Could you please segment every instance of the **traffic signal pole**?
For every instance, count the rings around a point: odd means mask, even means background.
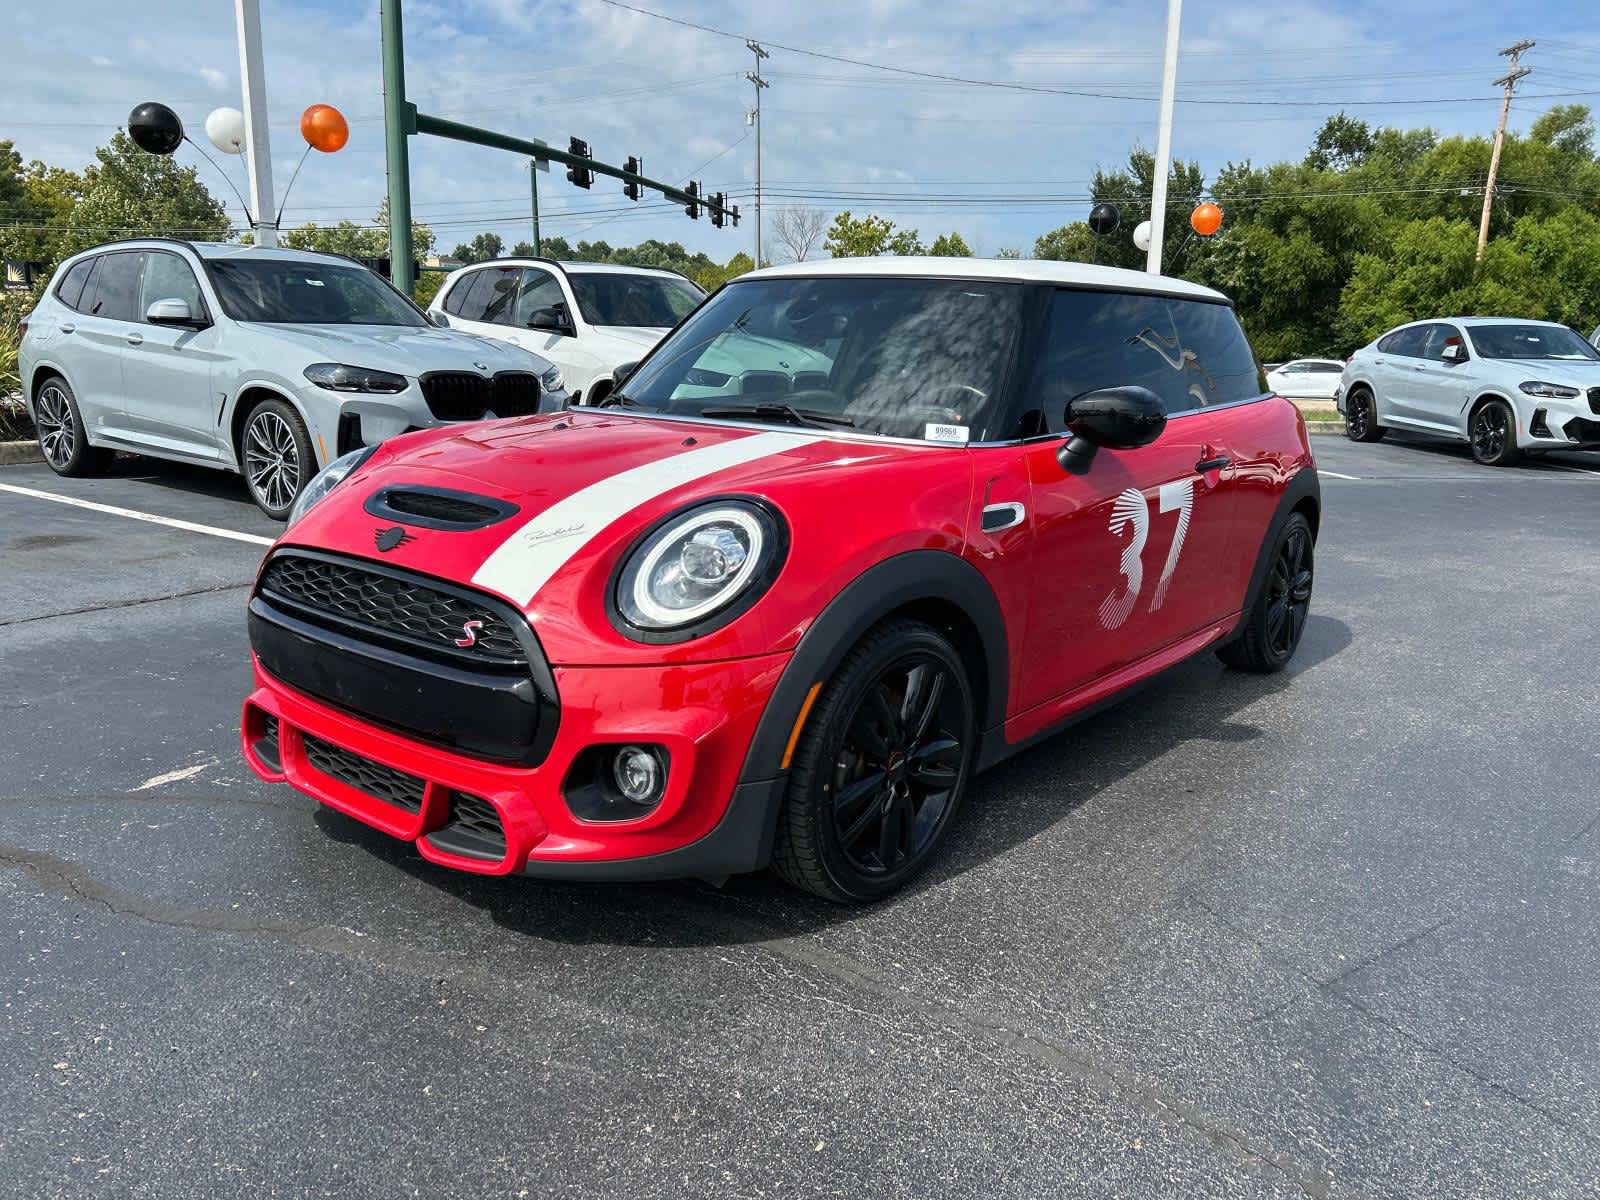
[[[1150,240],[1147,252],[1146,272],[1159,275],[1162,269],[1167,193],[1171,159],[1171,142],[1181,20],[1181,0],[1168,0],[1168,14],[1157,140],[1152,187],[1152,204],[1150,216]]]
[[[538,139],[521,138],[422,113],[405,96],[401,0],[380,0],[380,28],[382,44],[386,161],[388,180],[391,266],[391,280],[398,289],[409,294],[416,278],[413,254],[407,137],[424,134],[513,153],[535,160],[535,171],[539,163],[555,161],[574,169],[568,176],[585,188],[594,175],[603,175],[656,192],[685,205],[692,216],[704,206],[717,218],[739,220],[738,208],[685,189],[588,157],[586,144],[573,140],[585,153],[558,150]],[[533,193],[535,219],[537,223],[537,183]]]

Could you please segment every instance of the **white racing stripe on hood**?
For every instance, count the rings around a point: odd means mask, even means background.
[[[822,439],[803,435],[767,432],[718,443],[625,470],[568,495],[518,529],[488,556],[471,579],[473,584],[499,593],[524,606],[595,535],[645,502],[664,493],[713,474],[779,452],[797,449]]]

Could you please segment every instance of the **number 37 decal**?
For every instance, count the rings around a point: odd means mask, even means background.
[[[1123,582],[1103,600],[1099,608],[1100,623],[1108,630],[1117,629],[1127,621],[1136,606],[1143,585],[1144,569],[1142,557],[1148,538],[1151,518],[1150,506],[1141,490],[1130,488],[1123,491],[1114,503],[1109,526],[1110,533],[1119,537],[1127,533],[1128,541],[1119,560]],[[1149,610],[1158,611],[1163,605],[1185,541],[1193,509],[1195,480],[1192,476],[1160,485],[1158,501],[1160,513],[1178,511],[1177,526],[1161,574],[1150,599]]]

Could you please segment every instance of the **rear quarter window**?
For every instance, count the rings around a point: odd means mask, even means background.
[[[85,285],[97,261],[97,257],[89,257],[75,264],[69,269],[58,286],[56,292],[58,299],[70,308],[78,309]]]
[[[1087,392],[1120,385],[1148,388],[1163,401],[1169,415],[1252,398],[1267,392],[1252,352],[1232,308],[1224,304],[1160,296],[1060,289],[1052,297],[1045,336],[1025,396],[1040,407],[1025,415],[1024,427],[1061,432],[1068,400]]]

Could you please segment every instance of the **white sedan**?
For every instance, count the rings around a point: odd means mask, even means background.
[[[1336,397],[1345,365],[1342,361],[1318,358],[1305,358],[1285,363],[1269,371],[1266,376],[1269,388],[1278,395],[1294,399],[1332,400]]]

